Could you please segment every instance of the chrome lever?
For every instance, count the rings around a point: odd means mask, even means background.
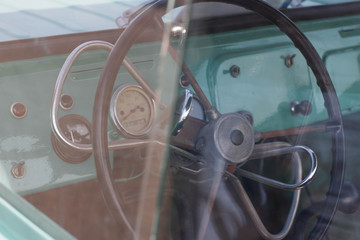
[[[310,183],[313,179],[317,170],[318,164],[317,158],[314,152],[309,148],[305,146],[299,146],[301,145],[293,146],[283,145],[278,142],[273,143],[259,144],[260,145],[264,145],[264,151],[261,151],[261,147],[254,150],[253,154],[249,158],[249,160],[275,156],[280,155],[296,153],[299,151],[303,151],[307,153],[310,157],[311,161],[311,168],[309,173],[302,181],[292,184],[285,183],[272,179],[250,172],[240,168],[236,169],[239,175],[275,188],[286,190],[290,190],[292,191],[303,188],[306,184]],[[272,144],[277,148],[268,148]]]
[[[179,134],[183,127],[185,121],[189,115],[192,105],[193,94],[189,91],[191,90],[186,89],[185,92],[184,96],[181,98],[184,100],[181,100],[182,104],[180,108],[180,114],[179,118],[176,122],[174,127],[172,131],[172,135],[175,136],[176,136]]]

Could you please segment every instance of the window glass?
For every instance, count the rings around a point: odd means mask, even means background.
[[[340,3],[349,2],[355,2],[359,0],[264,0],[267,2],[276,7],[281,8],[285,8],[304,7],[309,6],[324,5]]]
[[[80,0],[61,0],[51,1],[45,0],[23,1],[19,0],[15,1],[0,0],[0,41],[5,41],[28,38],[32,38],[66,34],[83,32],[117,28],[115,21],[124,11],[143,2],[139,0],[127,0],[123,1],[107,0],[92,0],[88,1]]]
[[[201,1],[195,4],[180,6],[193,1],[85,0],[14,0],[0,1],[0,239],[106,239],[195,239],[199,240],[242,239],[340,239],[357,240],[360,235],[360,147],[360,1],[302,0],[256,0],[239,1],[235,0]]]

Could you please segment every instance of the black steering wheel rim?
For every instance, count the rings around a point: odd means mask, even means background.
[[[317,84],[322,92],[328,114],[328,129],[332,134],[332,150],[333,156],[332,167],[330,177],[330,183],[323,209],[318,219],[317,223],[308,239],[319,239],[323,238],[331,223],[337,207],[343,183],[345,164],[345,153],[344,136],[341,112],[335,90],[329,75],[320,57],[310,42],[306,37],[296,26],[293,22],[282,13],[268,4],[260,0],[222,0],[221,2],[241,6],[253,11],[263,16],[274,24],[289,37],[305,58],[308,65],[314,74],[317,80]],[[165,11],[167,0],[161,0],[152,4],[133,20],[120,36],[114,46],[106,62],[101,75],[96,94],[94,103],[93,122],[93,142],[94,156],[98,179],[101,185],[107,204],[117,220],[120,224],[124,224],[131,234],[135,236],[132,228],[127,221],[122,208],[121,199],[115,189],[114,183],[111,171],[109,159],[107,133],[107,127],[111,94],[118,71],[128,51],[133,44],[134,39],[138,36],[151,24],[154,15]],[[204,2],[220,2],[218,1],[195,0],[193,3]],[[177,1],[177,5],[184,5],[183,1]]]

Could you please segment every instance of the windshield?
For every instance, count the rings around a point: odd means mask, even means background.
[[[320,5],[324,5],[340,3],[349,2],[354,2],[359,0],[265,0],[265,1],[278,8],[286,8],[303,7]]]

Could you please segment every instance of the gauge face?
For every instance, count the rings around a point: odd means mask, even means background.
[[[154,115],[154,105],[153,101],[144,91],[140,86],[127,84],[119,87],[115,92],[112,98],[111,103],[110,112],[111,110],[111,116],[116,126],[120,132],[124,135],[128,137],[141,137],[147,134],[152,126]]]
[[[89,121],[83,117],[79,115],[74,114],[70,114],[63,117],[59,119],[59,126],[62,132],[64,133],[65,137],[74,143],[79,144],[91,144],[91,125]],[[91,155],[91,153],[83,152],[79,150],[76,150],[71,147],[67,145],[63,145],[55,136],[52,132],[51,137],[53,148],[58,157],[60,157],[64,161],[75,164],[80,163],[88,159]]]

